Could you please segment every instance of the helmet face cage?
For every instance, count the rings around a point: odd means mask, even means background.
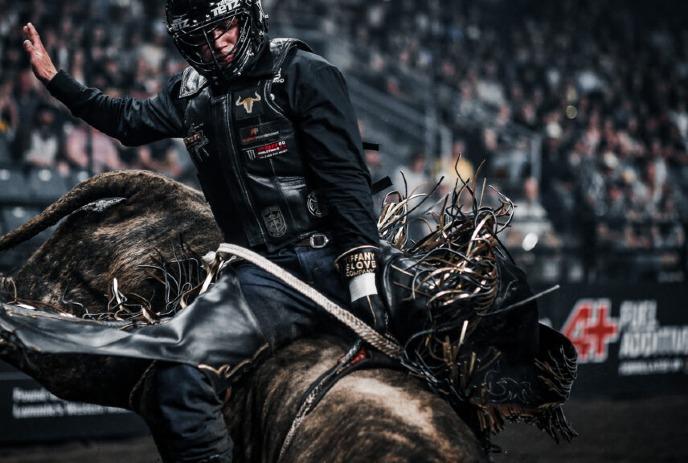
[[[182,55],[199,73],[217,83],[222,80],[227,81],[240,76],[254,62],[266,40],[267,25],[260,0],[223,0],[217,1],[167,0],[167,28],[175,44]],[[214,43],[217,36],[227,33],[236,20],[240,28],[238,40],[232,50],[221,53],[215,50]],[[225,62],[229,54],[235,55],[230,63]]]

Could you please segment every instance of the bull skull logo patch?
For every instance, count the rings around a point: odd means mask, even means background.
[[[262,101],[262,99],[256,91],[255,97],[246,97],[242,99],[241,97],[237,98],[236,107],[243,106],[247,114],[251,114],[253,111],[254,104],[258,102]]]

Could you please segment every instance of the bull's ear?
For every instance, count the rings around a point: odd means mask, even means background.
[[[198,73],[194,68],[189,66],[184,71],[182,77],[179,98],[187,98],[198,94],[201,90],[207,86],[208,82],[206,78]]]

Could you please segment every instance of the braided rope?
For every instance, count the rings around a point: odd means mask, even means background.
[[[336,365],[327,370],[324,374],[320,376],[312,386],[312,390],[303,399],[298,411],[286,436],[282,444],[277,461],[281,461],[284,455],[290,446],[296,434],[296,432],[307,416],[314,408],[318,404],[322,397],[321,393],[326,384],[333,380],[338,381],[338,377],[344,369],[348,367],[351,361],[359,351],[361,347],[361,341],[357,340],[338,362]]]
[[[397,342],[377,332],[351,313],[338,305],[309,285],[300,280],[266,258],[248,249],[233,244],[221,243],[216,253],[216,259],[224,260],[228,256],[236,256],[250,262],[273,275],[318,305],[357,334],[364,341],[385,354],[397,360],[400,356],[401,349]]]

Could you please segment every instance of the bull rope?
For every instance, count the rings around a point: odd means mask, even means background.
[[[250,250],[233,244],[222,243],[214,254],[208,257],[212,262],[209,269],[208,275],[201,291],[202,292],[209,286],[216,273],[220,271],[225,264],[229,263],[234,256],[250,262],[281,280],[289,286],[311,300],[350,329],[364,341],[385,354],[395,359],[401,359],[401,348],[397,342],[389,336],[384,335],[377,332],[355,316],[349,311],[344,309],[311,286],[307,284],[261,255]]]
[[[307,284],[261,255],[250,250],[233,244],[221,243],[217,251],[210,253],[203,259],[207,265],[208,274],[199,294],[206,292],[215,277],[224,267],[239,258],[250,262],[281,280],[289,286],[311,300],[358,335],[359,339],[341,359],[335,367],[331,368],[314,383],[303,399],[300,407],[282,443],[277,461],[280,461],[290,446],[298,429],[308,414],[317,404],[322,397],[343,372],[350,368],[352,359],[359,353],[362,340],[391,358],[399,360],[401,356],[401,348],[396,341],[377,332],[355,316],[335,303],[311,286]]]

